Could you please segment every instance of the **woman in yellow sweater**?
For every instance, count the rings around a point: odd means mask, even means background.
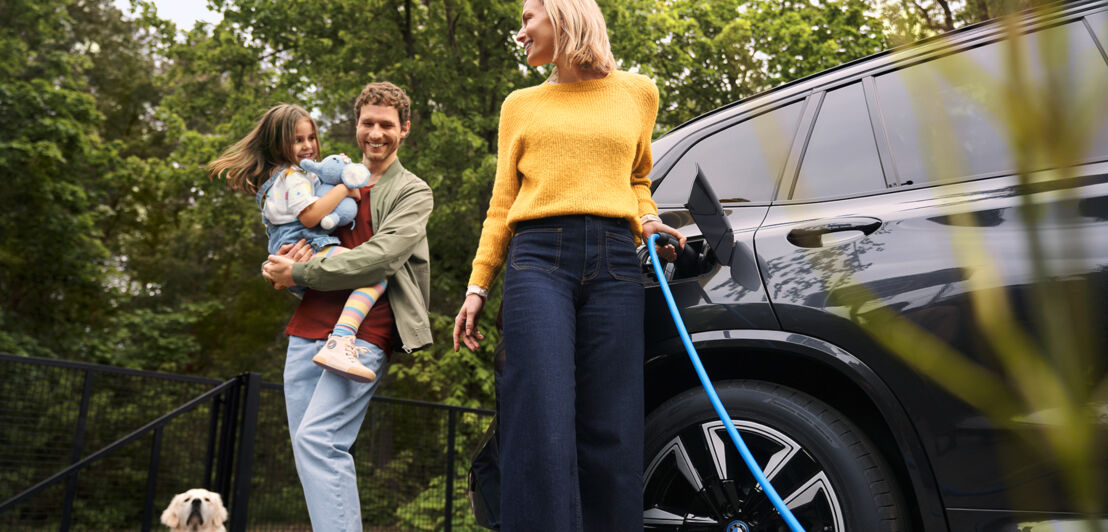
[[[641,479],[643,424],[643,285],[634,242],[658,231],[672,234],[685,243],[679,232],[661,223],[650,192],[651,136],[658,110],[658,90],[648,78],[617,70],[610,49],[605,22],[594,0],[525,0],[518,40],[525,48],[529,65],[556,65],[548,82],[509,94],[501,109],[496,177],[465,300],[456,319],[453,343],[475,349],[482,338],[476,326],[487,292],[502,265],[506,262],[503,303],[503,326],[507,358],[501,388],[501,529],[505,531],[642,531]]]

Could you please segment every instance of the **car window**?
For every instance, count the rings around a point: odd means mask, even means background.
[[[805,151],[798,178],[791,199],[812,199],[860,193],[886,187],[863,90],[859,82],[827,93],[820,108],[813,132]]]
[[[707,177],[720,201],[747,202],[767,202],[771,200],[798,122],[803,102],[797,102],[750,119],[715,133],[699,141],[681,157],[655,191],[654,198],[657,203],[684,204],[687,200],[698,167]]]
[[[1108,66],[1083,23],[1078,22],[1019,37],[1015,48],[1012,41],[998,42],[876,77],[878,103],[885,120],[892,155],[900,182],[916,184],[964,178],[983,174],[1017,171],[1019,154],[1028,170],[1040,170],[1108,156],[1108,98]],[[1064,148],[1048,154],[1047,150],[1014,150],[1021,142],[1016,132],[1024,126],[1046,142],[1034,142],[1040,146],[1055,144]],[[1072,137],[1062,139],[1050,128],[1051,124],[1063,124]],[[1028,98],[1020,101],[1009,99],[1018,87],[1025,87]],[[1023,84],[1017,84],[1014,72],[1022,72]],[[1011,62],[1014,53],[1019,62]]]

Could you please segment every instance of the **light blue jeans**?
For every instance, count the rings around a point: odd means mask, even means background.
[[[349,450],[355,441],[368,408],[370,400],[388,369],[388,359],[383,350],[361,339],[355,342],[360,347],[368,347],[368,352],[360,356],[360,361],[379,375],[373,383],[358,383],[321,369],[312,362],[312,358],[323,346],[326,340],[312,340],[290,335],[284,374],[284,393],[296,469],[302,484],[313,529],[319,531],[349,532],[363,530],[354,462]]]

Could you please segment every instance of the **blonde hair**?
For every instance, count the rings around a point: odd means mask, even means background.
[[[606,74],[617,68],[617,64],[611,50],[606,24],[602,13],[595,0],[540,0],[552,24],[555,34],[554,58],[563,58],[570,63],[583,69]],[[550,78],[557,80],[556,67]]]
[[[318,135],[317,125],[306,110],[295,104],[280,104],[269,109],[260,119],[251,132],[225,150],[220,157],[208,165],[209,178],[220,178],[224,172],[230,188],[254,193],[272,171],[285,164],[295,165],[299,162],[293,150],[296,126],[303,119],[309,119],[314,134]],[[320,151],[317,137],[315,149],[316,155]]]

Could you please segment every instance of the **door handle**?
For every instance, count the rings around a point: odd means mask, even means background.
[[[787,238],[789,242],[798,247],[815,248],[835,245],[869,235],[881,227],[882,221],[876,218],[864,217],[848,217],[820,220],[796,227],[789,231]]]

